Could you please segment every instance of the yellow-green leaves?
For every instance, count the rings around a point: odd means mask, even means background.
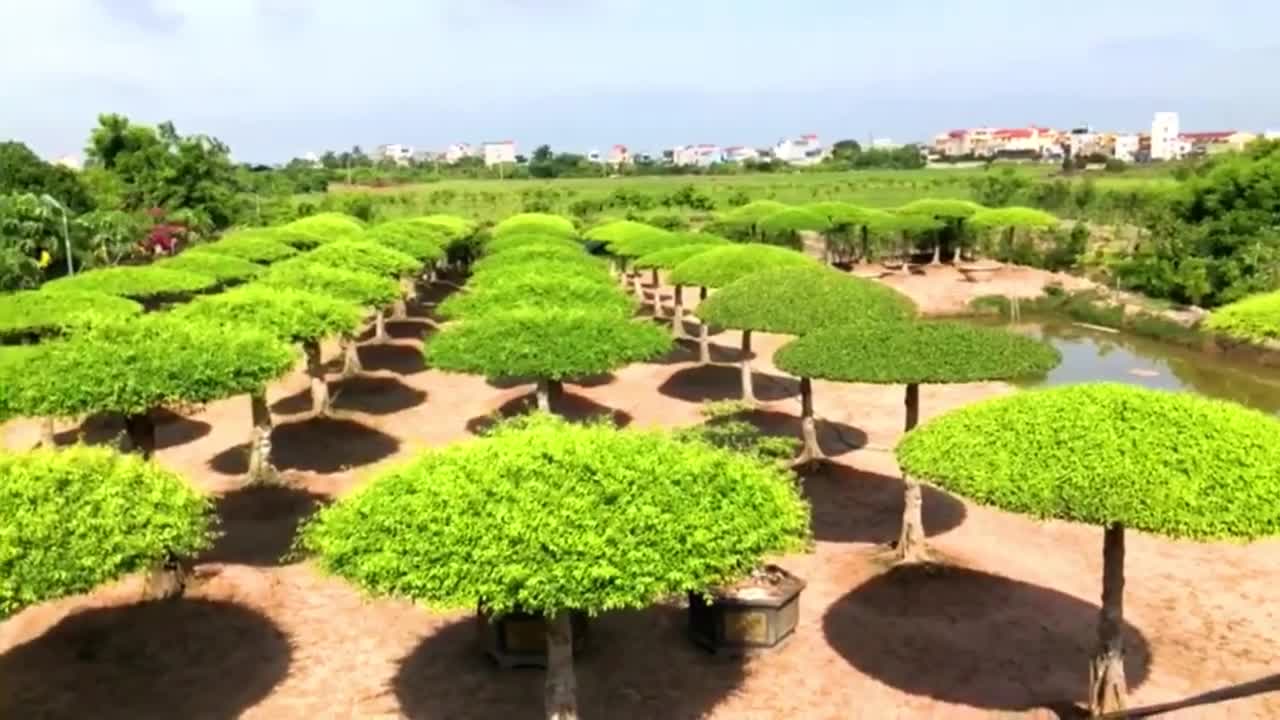
[[[437,307],[438,314],[444,319],[472,319],[520,309],[532,309],[549,311],[581,309],[614,316],[620,319],[629,318],[634,312],[638,301],[621,291],[614,285],[572,275],[536,275],[516,272],[507,278],[453,294]]]
[[[562,216],[544,213],[531,212],[516,214],[505,219],[493,228],[492,237],[497,238],[515,234],[539,234],[557,236],[567,238],[575,238],[577,234],[576,228],[571,220]]]
[[[41,289],[45,292],[94,292],[140,300],[188,295],[209,289],[217,284],[217,280],[212,277],[183,270],[169,269],[153,266],[123,266],[93,270],[72,276],[68,276],[45,283]]]
[[[69,326],[77,324],[81,319],[93,317],[106,318],[139,315],[143,308],[137,303],[125,298],[96,292],[64,292],[20,291],[14,293],[0,294],[0,337],[23,336],[45,336],[59,333]]]
[[[1215,310],[1205,322],[1205,327],[1233,339],[1257,343],[1280,340],[1280,291],[1252,296]]]
[[[355,217],[341,213],[333,212],[326,212],[313,215],[294,221],[283,226],[286,229],[301,232],[314,237],[324,243],[347,240],[356,240],[361,239],[365,231],[364,224]]]
[[[238,231],[230,234],[217,241],[198,246],[202,252],[225,255],[260,264],[269,264],[298,255],[298,250],[294,247],[281,242],[275,234],[266,234],[256,231]]]
[[[290,342],[316,341],[337,335],[354,333],[360,325],[362,313],[355,304],[295,289],[251,285],[214,295],[204,296],[169,313],[175,317],[223,325],[247,325],[265,330],[277,337]]]
[[[914,315],[914,307],[907,297],[882,284],[854,277],[824,267],[806,265],[761,271],[747,275],[720,289],[698,307],[697,316],[705,322],[727,328],[799,335],[824,327],[872,322],[905,321]]]
[[[242,282],[261,274],[263,267],[251,261],[228,255],[205,251],[195,248],[155,263],[153,267],[190,272],[211,277],[223,284]]]
[[[718,247],[703,253],[699,253],[676,266],[671,272],[670,281],[674,284],[715,288],[722,287],[750,273],[773,268],[805,266],[817,267],[818,263],[813,259],[799,252],[769,245],[754,244]]]

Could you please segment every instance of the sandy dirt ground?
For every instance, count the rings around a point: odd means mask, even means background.
[[[402,601],[370,598],[302,562],[283,561],[299,519],[395,462],[427,448],[469,437],[496,412],[516,412],[527,402],[530,386],[496,387],[479,378],[445,374],[422,367],[420,338],[435,328],[426,310],[410,321],[392,324],[393,342],[360,348],[367,373],[347,382],[333,377],[338,409],[333,419],[306,419],[306,380],[298,373],[273,387],[276,460],[292,483],[288,488],[242,490],[249,400],[231,399],[161,426],[159,461],[217,496],[223,536],[199,563],[186,600],[139,604],[139,578],[31,608],[0,624],[0,718],[171,718],[285,720],[319,718],[540,718],[542,672],[497,669],[477,650],[473,614],[432,612]],[[896,536],[903,484],[890,452],[903,422],[902,387],[814,383],[823,446],[834,462],[804,477],[817,541],[812,553],[783,557],[780,563],[807,580],[798,632],[781,649],[746,660],[717,659],[697,649],[684,636],[684,614],[674,605],[594,619],[591,644],[576,663],[584,718],[718,720],[1070,717],[1069,705],[1083,701],[1100,591],[1102,530],[985,509],[932,490],[925,495],[926,529],[948,569],[935,573],[885,570],[881,552]],[[1263,679],[1250,689],[1278,689],[1280,608],[1272,592],[1280,581],[1280,540],[1245,545],[1180,543],[1130,532],[1127,562],[1128,675],[1136,705],[1165,702]],[[569,385],[560,410],[573,415],[609,413],[620,423],[640,427],[698,423],[700,402],[737,396],[736,332],[715,334],[715,364],[701,368],[688,345],[660,363],[634,365],[584,385]],[[765,335],[756,341],[760,424],[773,432],[796,432],[799,412],[796,382],[775,370],[768,358],[787,338]],[[889,280],[933,310],[988,292],[1032,291],[1044,278],[1034,273],[973,286],[943,272]],[[1280,718],[1280,694],[1257,694],[1233,702],[1192,707],[1173,718]],[[996,383],[921,389],[924,417],[1011,389]],[[11,448],[29,445],[38,434],[32,422],[0,427],[0,439]]]

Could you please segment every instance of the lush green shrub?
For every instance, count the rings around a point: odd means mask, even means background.
[[[41,287],[43,292],[94,292],[141,300],[154,298],[186,295],[204,291],[217,285],[217,280],[212,277],[187,271],[148,266],[122,266],[95,270],[61,278],[46,283]]]
[[[280,242],[276,234],[267,234],[254,231],[238,231],[229,234],[217,241],[199,246],[200,251],[225,255],[260,264],[269,264],[298,255],[298,250],[291,246]]]
[[[353,216],[335,212],[325,212],[296,220],[282,227],[286,229],[303,232],[327,242],[353,240],[358,240],[363,237],[365,230],[365,224]]]
[[[774,362],[778,368],[797,376],[846,382],[900,384],[957,383],[1012,379],[1042,375],[1061,362],[1061,356],[1052,346],[1035,339],[1000,329],[952,322],[930,322],[908,323],[889,322],[830,327],[817,330],[785,345],[775,353]]]
[[[722,287],[746,275],[763,270],[784,267],[819,266],[815,260],[801,253],[787,249],[768,245],[750,244],[720,247],[695,255],[671,269],[670,280],[673,284],[714,288]]]
[[[592,612],[645,606],[676,593],[703,591],[746,575],[768,554],[803,548],[808,538],[808,508],[788,474],[774,465],[700,442],[677,440],[662,432],[621,431],[602,425],[577,425],[542,415],[499,427],[487,437],[429,453],[374,480],[369,486],[319,513],[301,534],[301,547],[318,554],[321,567],[377,594],[401,595],[435,606],[474,608],[478,602],[497,614],[518,609],[548,615],[568,609]]]
[[[979,502],[1030,515],[1104,525],[1118,524],[1154,533],[1199,539],[1266,536],[1280,533],[1280,423],[1273,416],[1188,393],[1168,393],[1115,384],[1088,384],[1025,392],[977,403],[937,418],[907,435],[896,449],[903,470]]]
[[[442,370],[475,374],[496,378],[518,377],[563,380],[606,373],[629,363],[654,359],[670,350],[671,342],[667,332],[652,323],[618,319],[615,315],[580,310],[556,311],[520,310],[468,320],[442,330],[429,340],[425,349],[427,364]]]
[[[719,246],[718,244],[689,244],[665,249],[643,255],[635,259],[633,266],[638,269],[649,269],[653,268],[669,270],[691,258]]]
[[[460,238],[473,234],[477,228],[473,221],[455,215],[441,214],[433,214],[425,216],[411,218],[407,221],[442,230],[452,239]]]
[[[790,238],[803,231],[823,232],[831,227],[830,221],[822,214],[803,208],[792,207],[767,215],[758,222],[758,227],[763,234],[769,237],[780,238]]]
[[[1205,321],[1205,328],[1231,338],[1248,342],[1261,343],[1280,340],[1280,291],[1252,296],[1215,310]]]
[[[1015,206],[983,209],[973,214],[968,221],[969,226],[978,229],[990,230],[1015,228],[1016,229],[1050,229],[1058,225],[1058,218],[1051,214],[1037,209]]]
[[[723,214],[722,219],[734,225],[752,226],[769,216],[792,207],[777,201],[764,199],[750,202]]]
[[[228,255],[201,251],[198,247],[181,253],[173,257],[154,262],[153,267],[190,272],[211,277],[223,284],[242,282],[262,274],[263,267],[247,260]]]
[[[586,310],[628,318],[635,312],[637,300],[619,290],[616,285],[601,283],[588,278],[517,274],[506,280],[495,281],[478,288],[468,288],[447,298],[437,308],[438,315],[446,319],[473,319],[518,309],[533,309],[554,312],[558,310]]]
[[[897,208],[897,212],[908,214],[920,214],[938,219],[951,220],[966,219],[985,209],[982,205],[968,200],[945,198],[921,198]]]
[[[79,292],[64,292],[20,291],[14,293],[0,294],[0,337],[43,336],[55,334],[83,319],[97,317],[128,317],[140,314],[143,308],[137,303],[125,298],[101,293]]]
[[[191,556],[210,545],[211,501],[195,492],[183,478],[150,462],[98,448],[79,447],[55,451],[44,450],[18,454],[0,452],[0,516],[6,519],[0,538],[0,619],[37,603],[87,591],[129,573],[145,570],[163,561],[170,555]]]
[[[365,239],[376,242],[415,258],[421,264],[433,264],[444,259],[446,255],[444,247],[449,241],[443,232],[429,226],[405,220],[380,223],[366,231]]]
[[[547,248],[551,247],[560,249],[571,250],[581,254],[584,250],[583,244],[576,240],[560,236],[537,233],[512,233],[500,237],[496,237],[486,242],[483,247],[485,254],[490,255],[501,253],[511,250],[532,247]]]
[[[389,306],[402,296],[396,280],[372,274],[318,265],[301,258],[277,264],[253,284],[276,288],[292,288],[351,303],[361,307],[380,308]]]
[[[508,235],[519,234],[540,234],[571,238],[577,238],[577,231],[572,221],[565,217],[539,212],[526,212],[511,216],[496,225],[493,229],[492,234],[495,239]]]
[[[480,289],[490,284],[504,282],[514,275],[525,276],[572,277],[588,280],[604,285],[617,286],[607,269],[600,265],[583,264],[582,262],[554,259],[543,260],[532,260],[513,266],[505,266],[489,267],[481,271],[474,272],[467,281],[467,286],[472,289]]]
[[[277,242],[302,251],[311,250],[331,240],[321,235],[314,229],[299,228],[286,225],[260,228],[249,228],[238,230],[232,235],[236,236],[259,237]]]
[[[343,240],[326,244],[303,255],[301,259],[307,262],[323,266],[390,277],[405,277],[410,276],[422,269],[423,263],[411,256],[371,240],[347,241]]]
[[[697,440],[722,448],[749,455],[763,460],[776,461],[788,461],[793,458],[800,443],[796,438],[764,435],[758,427],[744,418],[756,409],[752,404],[740,401],[721,401],[705,403],[702,412],[705,420],[702,424],[678,429],[673,433],[676,438]]]
[[[747,275],[721,288],[698,307],[698,317],[709,324],[736,329],[799,335],[824,327],[872,322],[903,321],[914,316],[914,306],[908,298],[883,284],[850,276],[824,267],[799,266],[765,270]]]
[[[254,284],[215,295],[204,296],[170,312],[174,317],[220,325],[248,325],[265,330],[279,338],[293,342],[312,341],[355,332],[361,323],[362,313],[356,305],[310,292]]]
[[[297,360],[294,349],[265,331],[249,326],[227,326],[195,322],[166,313],[132,319],[99,322],[62,340],[46,343],[24,366],[24,375],[18,384],[0,388],[0,395],[8,395],[9,401],[0,400],[0,406],[8,406],[21,415],[35,417],[72,417],[99,412],[116,412],[126,415],[142,414],[154,408],[199,404],[227,397],[255,392],[291,369]]]
[[[722,236],[703,230],[697,231],[684,231],[673,233],[683,241],[681,246],[688,245],[724,245],[734,242]]]
[[[671,232],[646,223],[629,220],[618,220],[599,225],[586,233],[587,239],[604,242],[609,253],[623,257],[635,257],[650,252],[682,244],[678,236]]]
[[[606,266],[604,260],[588,255],[579,247],[563,247],[555,245],[535,244],[501,251],[487,256],[472,264],[472,272],[477,273],[509,267],[519,266],[533,262],[549,261],[562,264],[576,265],[603,270]]]

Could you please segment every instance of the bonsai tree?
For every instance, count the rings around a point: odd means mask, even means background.
[[[278,264],[254,284],[269,287],[301,290],[344,301],[362,308],[382,308],[394,302],[399,295],[399,287],[393,279],[371,274],[322,266],[300,258]],[[323,369],[319,343],[303,343],[312,386],[313,410],[323,412],[328,406],[328,392]],[[341,340],[344,356],[344,375],[349,376],[360,373],[361,367],[353,333],[343,334]]]
[[[767,555],[805,548],[808,538],[809,509],[788,474],[771,463],[695,440],[678,440],[663,432],[619,430],[600,424],[576,425],[542,414],[500,426],[487,437],[424,454],[410,464],[379,476],[362,490],[320,511],[301,533],[299,546],[315,554],[322,569],[349,580],[371,594],[401,596],[434,606],[481,609],[495,615],[524,611],[546,617],[547,659],[545,717],[556,720],[578,718],[571,613],[647,607],[677,593],[705,592],[749,575]],[[636,468],[662,468],[637,483]]]
[[[557,236],[567,238],[577,238],[577,231],[572,221],[562,216],[544,213],[531,212],[517,214],[509,217],[499,223],[493,228],[492,237],[499,238],[513,234],[537,234]]]
[[[250,261],[229,255],[203,251],[195,248],[154,263],[152,267],[170,270],[180,270],[210,277],[216,280],[219,285],[226,286],[244,282],[262,273],[263,267]]]
[[[474,222],[456,215],[442,214],[431,214],[431,215],[409,218],[405,221],[443,231],[446,236],[452,239],[474,234],[476,227]]]
[[[136,316],[143,312],[140,304],[126,298],[95,292],[70,292],[19,291],[0,295],[0,344],[13,341],[30,342],[62,334],[66,328],[88,317],[121,318]]]
[[[174,317],[223,326],[251,325],[291,344],[301,344],[306,351],[312,382],[312,402],[314,412],[323,413],[328,407],[328,389],[321,370],[311,368],[313,356],[318,357],[320,341],[328,337],[354,334],[361,323],[361,311],[356,305],[305,291],[261,286],[247,286],[219,294],[200,298],[171,312]],[[250,393],[253,430],[249,447],[248,480],[250,484],[262,484],[276,480],[277,472],[271,462],[271,435],[273,426],[264,386]]]
[[[682,237],[689,243],[645,254],[636,258],[633,265],[637,270],[649,269],[653,271],[669,271],[682,262],[704,251],[720,245],[725,245],[730,242],[717,236],[697,233],[687,233]],[[674,338],[684,337],[683,318],[683,285],[673,283],[672,333]],[[662,311],[661,304],[655,300],[654,314],[659,316]]]
[[[597,226],[586,233],[585,238],[604,243],[607,251],[619,259],[619,272],[626,276],[626,261],[647,253],[681,244],[681,239],[672,232],[645,223],[628,220],[614,220]],[[640,291],[638,279],[632,274],[635,292],[639,295]]]
[[[446,258],[444,246],[448,241],[439,229],[405,220],[400,220],[374,226],[366,234],[366,238],[414,258],[420,264],[415,278],[402,280],[402,296],[416,300],[417,281],[424,278],[428,283],[434,282],[436,266]],[[396,319],[404,319],[407,314],[406,302],[402,299],[395,302],[392,317]]]
[[[805,448],[802,461],[812,461],[822,458],[813,427],[810,378],[842,382],[905,385],[905,429],[910,432],[919,420],[919,385],[924,384],[961,383],[1025,379],[1044,375],[1062,360],[1057,350],[1042,341],[1000,329],[950,322],[922,322],[918,323],[866,323],[820,329],[780,348],[775,355],[775,364],[784,371],[805,379],[802,383],[802,408]],[[921,509],[922,495],[918,481],[907,475],[905,482],[905,502],[901,534],[895,550],[899,562],[921,562],[928,559]],[[1010,425],[1005,435],[1020,434],[1025,428]]]
[[[715,226],[728,230],[735,237],[746,239],[754,238],[758,223],[766,217],[791,207],[778,201],[764,199],[753,201],[722,214]]]
[[[211,545],[210,521],[212,502],[192,489],[183,478],[153,463],[100,448],[78,447],[59,452],[44,450],[21,453],[0,452],[0,513],[5,519],[5,531],[0,534],[0,621],[29,606],[84,592],[131,573],[158,569],[176,557],[193,555]]]
[[[701,287],[701,299],[706,300],[707,288],[719,288],[751,273],[769,269],[787,267],[817,267],[818,263],[810,257],[796,251],[767,245],[750,244],[726,246],[699,253],[679,264],[670,272],[670,282],[677,286],[696,285]],[[699,314],[700,322],[699,336],[700,362],[710,363],[710,354],[707,322]]]
[[[983,504],[1034,516],[1082,522],[1104,527],[1102,605],[1098,627],[1098,645],[1090,664],[1090,707],[1095,715],[1125,710],[1127,689],[1122,632],[1126,528],[1191,540],[1249,539],[1280,534],[1280,505],[1276,501],[1276,478],[1280,476],[1280,423],[1274,417],[1236,405],[1191,394],[1161,392],[1114,384],[1086,384],[1019,393],[978,403],[937,418],[904,437],[896,449],[903,471]]]
[[[1235,340],[1248,343],[1263,344],[1280,339],[1280,292],[1271,292],[1248,297],[1215,310],[1209,316],[1202,325],[1207,329]],[[0,328],[5,324],[0,318]],[[4,299],[0,295],[0,303]],[[0,317],[4,314],[0,310]]]
[[[565,261],[558,259],[532,259],[513,267],[500,265],[487,267],[474,273],[468,278],[466,287],[473,290],[494,282],[502,282],[509,277],[513,269],[523,274],[539,274],[558,277],[569,275],[617,288],[607,269],[601,264],[585,264],[578,261]]]
[[[928,215],[904,213],[890,213],[887,218],[881,218],[872,226],[870,230],[893,236],[897,249],[897,254],[900,258],[903,273],[909,272],[913,251],[919,238],[934,235],[944,227],[944,223]]]
[[[262,330],[245,325],[227,326],[196,322],[165,313],[133,319],[96,322],[66,339],[44,344],[21,364],[14,382],[0,388],[0,394],[9,396],[0,405],[26,417],[73,418],[96,413],[116,413],[124,416],[128,439],[134,450],[149,458],[156,448],[154,411],[164,408],[184,408],[242,394],[261,394],[265,385],[290,371],[297,357],[288,345]]]
[[[793,207],[776,212],[765,217],[758,222],[758,229],[763,238],[773,242],[777,242],[796,249],[803,249],[802,232],[826,233],[831,227],[831,222],[824,216],[809,209]]]
[[[224,239],[247,237],[266,239],[278,243],[283,244],[300,251],[307,251],[315,248],[331,240],[318,234],[314,230],[300,229],[286,225],[278,226],[246,228],[233,231],[224,235]]]
[[[862,229],[864,219],[873,211],[842,201],[821,201],[806,204],[804,208],[821,216],[828,221],[830,228],[825,234],[827,262],[831,264],[850,262],[857,248],[853,234],[856,229]]]
[[[985,208],[980,204],[966,200],[946,198],[922,198],[906,204],[898,209],[899,214],[915,214],[927,216],[944,223],[951,240],[955,246],[955,259],[958,259],[961,246],[965,235],[964,228],[966,220]],[[933,265],[941,264],[942,237],[934,245]]]
[[[532,262],[539,263],[546,261],[568,266],[577,266],[593,270],[603,270],[607,266],[602,259],[584,253],[580,247],[571,248],[551,245],[530,245],[505,250],[487,255],[472,264],[472,273],[479,273],[502,268],[518,267]]]
[[[399,282],[414,275],[422,269],[422,263],[413,257],[371,240],[344,240],[326,244],[301,256],[298,260],[323,266],[395,278]],[[383,307],[376,308],[374,342],[381,343],[387,340],[385,325],[386,312]],[[403,295],[399,291],[391,304],[401,303]]]
[[[742,400],[755,403],[750,362],[752,331],[791,335],[803,335],[823,327],[866,323],[903,322],[914,316],[914,306],[909,299],[887,286],[815,265],[779,268],[749,274],[729,284],[708,298],[698,309],[700,319],[705,323],[742,331]]]
[[[287,230],[302,232],[326,242],[361,239],[365,231],[364,223],[352,216],[341,213],[331,212],[325,212],[296,220],[283,226]]]
[[[443,301],[436,310],[443,319],[472,319],[524,308],[555,312],[561,310],[583,309],[613,315],[621,319],[629,318],[634,314],[637,303],[615,286],[572,275],[561,276],[518,272],[518,268],[513,268],[508,279],[488,283],[477,289],[466,288]]]
[[[577,240],[557,235],[534,233],[513,233],[491,239],[483,245],[483,250],[486,255],[492,255],[516,249],[535,248],[547,249],[548,248],[561,249],[582,254],[584,249],[583,245]]]
[[[121,266],[93,270],[75,275],[62,277],[45,283],[40,290],[47,293],[64,292],[93,292],[123,297],[138,301],[146,305],[154,305],[181,298],[210,289],[217,285],[217,280],[209,276],[181,270],[147,266]]]
[[[425,358],[428,365],[444,371],[475,374],[498,379],[535,378],[537,404],[540,409],[550,411],[551,386],[560,382],[609,372],[630,363],[653,359],[669,351],[671,343],[665,332],[651,323],[621,319],[615,314],[572,308],[553,312],[522,309],[471,319],[449,326],[430,339],[425,346]]]
[[[967,225],[975,230],[991,232],[1003,232],[1002,241],[1010,252],[1014,247],[1018,231],[1047,230],[1057,226],[1058,220],[1054,215],[1032,208],[1014,206],[981,210],[970,217]]]
[[[280,242],[276,234],[260,234],[247,231],[237,231],[211,243],[198,245],[199,251],[229,256],[256,263],[266,265],[298,255],[298,250],[291,246]]]

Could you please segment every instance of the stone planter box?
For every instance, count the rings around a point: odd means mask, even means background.
[[[997,265],[964,265],[957,268],[963,276],[965,280],[976,283],[987,282],[991,280],[996,271],[1001,267]]]
[[[523,667],[546,668],[546,623],[543,616],[519,612],[511,613],[495,618],[483,610],[478,610],[476,619],[479,642],[485,653],[504,669]],[[574,655],[580,653],[586,643],[588,625],[586,613],[576,612],[571,615],[573,630]]]
[[[689,634],[694,642],[717,655],[736,656],[751,654],[777,647],[794,633],[798,620],[800,594],[806,585],[804,581],[776,566],[768,565],[746,580],[733,586],[712,591],[710,603],[699,593],[689,594]]]

